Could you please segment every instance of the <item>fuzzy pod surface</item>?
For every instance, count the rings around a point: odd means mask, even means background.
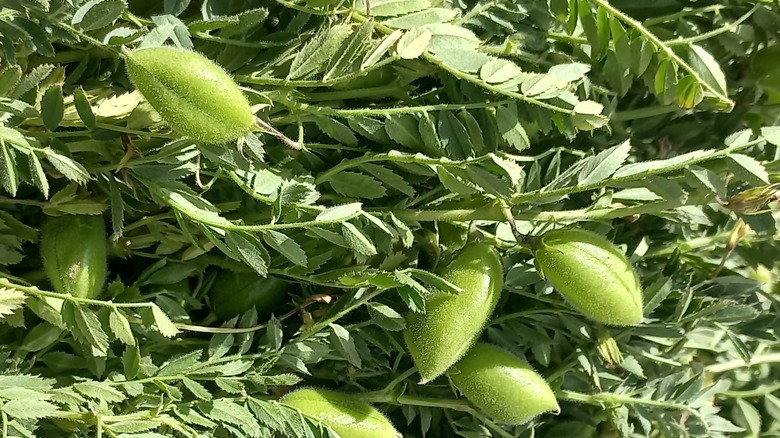
[[[226,320],[239,315],[253,307],[257,310],[258,320],[267,320],[275,310],[286,303],[291,284],[278,277],[270,276],[265,278],[253,273],[241,273],[225,270],[218,275],[210,293],[212,309],[219,317]]]
[[[107,250],[105,225],[102,215],[66,215],[49,218],[42,229],[41,250],[44,269],[55,291],[61,293],[83,298],[94,298],[99,295],[105,282],[107,273]]]
[[[544,379],[526,363],[499,348],[483,343],[477,343],[469,351],[448,373],[452,381],[467,399],[495,420],[507,424],[523,424],[544,413],[558,413],[560,409],[552,390]]]
[[[464,355],[469,348],[475,343],[492,312],[500,296],[503,286],[503,269],[501,257],[492,245],[485,243],[468,244],[461,253],[441,272],[440,276],[463,290],[460,294],[437,293],[426,302],[426,313],[411,313],[407,316],[404,337],[407,345],[424,383],[441,375]]]
[[[643,304],[641,288],[638,277],[625,255],[613,244],[602,236],[589,231],[576,229],[562,229],[543,234],[540,245],[533,251],[538,272],[548,279],[573,307],[594,320],[611,326],[630,326],[639,324],[643,318]]]
[[[217,144],[232,141],[248,133],[254,121],[249,103],[232,78],[219,66],[199,53],[183,49],[166,46],[136,49],[127,53],[125,59],[130,79],[150,104],[177,133],[203,142]]]
[[[286,395],[279,400],[284,404],[297,409],[304,414],[325,424],[344,438],[401,438],[400,434],[386,417],[370,405],[343,393],[327,390],[306,388],[297,390]]]

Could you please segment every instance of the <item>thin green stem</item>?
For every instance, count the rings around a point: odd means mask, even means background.
[[[754,140],[740,144],[738,144],[718,150],[712,150],[685,161],[668,164],[664,167],[650,169],[621,177],[615,177],[602,181],[579,186],[567,187],[545,191],[544,188],[535,191],[514,195],[511,200],[512,205],[516,205],[531,201],[549,198],[561,197],[570,194],[593,190],[608,186],[643,180],[650,176],[664,174],[686,169],[693,165],[712,160],[726,157],[731,154],[754,146],[762,143],[766,141],[762,136]]]
[[[685,404],[672,402],[643,399],[636,398],[621,394],[607,393],[587,394],[564,390],[556,392],[556,399],[582,403],[599,406],[610,405],[638,405],[670,410],[675,410],[687,412],[695,414],[695,411]]]
[[[646,26],[650,26],[667,22],[676,21],[687,16],[700,16],[703,14],[713,12],[717,12],[726,7],[723,5],[719,4],[698,8],[687,8],[675,13],[646,19],[643,23]]]
[[[747,365],[743,359],[736,359],[725,362],[710,365],[705,368],[706,371],[715,374],[743,368],[749,368],[757,365],[766,364],[780,363],[780,353],[771,353],[769,354],[753,356]]]
[[[153,307],[154,303],[117,303],[73,296],[69,294],[64,294],[46,291],[37,288],[33,286],[26,286],[13,283],[9,281],[4,277],[0,276],[0,287],[6,287],[20,291],[29,295],[40,297],[54,298],[79,304],[93,305],[116,308],[134,308]]]
[[[291,41],[280,41],[276,42],[272,41],[262,41],[258,40],[254,41],[244,41],[227,38],[224,38],[213,35],[206,32],[194,32],[192,36],[199,39],[233,46],[258,49],[263,49],[273,47],[278,47],[285,46],[291,43]]]
[[[367,303],[367,302],[383,293],[386,289],[371,289],[373,290],[364,289],[361,297],[354,302],[351,306],[314,323],[314,324],[303,331],[294,339],[290,342],[299,343],[304,341],[330,325],[333,322],[339,319],[353,310]]]
[[[315,180],[315,184],[319,185],[327,181],[340,172],[350,168],[357,167],[363,164],[373,162],[388,161],[409,164],[420,164],[437,166],[464,167],[486,161],[491,159],[491,155],[484,155],[479,157],[463,160],[455,160],[431,158],[421,155],[412,155],[392,151],[388,153],[369,154],[353,159],[343,161],[337,165],[320,174]]]
[[[329,87],[335,85],[364,76],[373,71],[395,62],[399,58],[393,57],[388,57],[367,68],[363,69],[335,78],[324,80],[293,80],[250,75],[236,75],[235,78],[238,82],[260,85],[268,85],[280,87],[303,88],[310,88]]]
[[[772,385],[764,387],[760,387],[752,390],[736,391],[726,391],[716,394],[718,396],[732,398],[743,398],[764,397],[777,391],[780,391],[780,382]]]
[[[483,102],[463,104],[439,104],[402,107],[371,108],[343,109],[300,105],[296,109],[312,115],[325,115],[349,118],[360,116],[370,117],[373,116],[385,116],[438,111],[458,111],[472,109],[492,108],[508,104],[513,101],[508,99],[494,102]],[[274,119],[274,124],[287,124],[294,120],[301,118],[296,114]]]
[[[672,201],[664,201],[654,202],[627,207],[617,207],[593,209],[586,209],[555,211],[530,211],[513,214],[516,220],[524,220],[546,222],[575,222],[612,219],[643,214],[655,214],[669,209],[687,205],[698,205],[701,200],[692,198],[683,203]],[[471,209],[428,210],[397,210],[391,211],[396,217],[404,221],[427,221],[460,222],[476,220],[501,221],[505,219],[500,206],[493,204],[488,204],[482,207]]]
[[[735,29],[745,21],[763,5],[757,4],[738,19],[714,30],[692,37],[666,41],[665,44],[668,46],[687,45],[708,39],[724,33],[732,31]]]
[[[710,250],[716,250],[715,245],[726,241],[732,232],[730,229],[713,235],[701,237],[684,241],[676,242],[665,247],[649,251],[642,258],[648,258],[665,257],[670,255],[679,250],[683,252],[687,252],[691,250],[704,248]],[[743,240],[750,240],[749,237],[754,235],[755,231],[749,230]]]

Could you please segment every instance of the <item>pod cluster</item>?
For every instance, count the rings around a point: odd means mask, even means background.
[[[441,273],[441,277],[463,290],[458,294],[437,293],[426,302],[426,314],[409,314],[404,335],[407,345],[424,383],[446,373],[466,398],[496,421],[511,424],[524,423],[543,413],[560,411],[552,390],[544,379],[527,364],[498,348],[485,344],[475,344],[494,309],[503,287],[503,269],[501,257],[493,246],[485,243],[469,244]]]

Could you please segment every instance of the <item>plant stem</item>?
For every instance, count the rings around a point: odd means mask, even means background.
[[[686,45],[705,40],[716,36],[733,30],[744,22],[755,12],[763,6],[757,4],[746,13],[736,20],[721,27],[705,33],[691,37],[668,41],[665,42],[667,46]]]
[[[720,396],[731,398],[744,398],[763,397],[776,391],[780,390],[780,383],[778,383],[765,387],[760,387],[752,390],[738,391],[725,391],[715,395]]]
[[[674,410],[695,413],[690,407],[684,404],[664,401],[649,400],[641,399],[619,394],[607,393],[587,394],[564,390],[556,392],[556,399],[588,404],[597,406],[610,405],[639,405],[669,410]]]
[[[750,363],[746,364],[743,359],[736,359],[725,362],[714,364],[706,367],[705,370],[711,373],[716,374],[742,368],[747,368],[762,364],[780,363],[780,353],[770,353],[770,354],[754,356],[750,359]]]
[[[310,106],[301,103],[296,109],[300,110],[313,115],[326,115],[349,118],[359,116],[371,117],[372,116],[380,116],[399,115],[414,113],[420,113],[432,111],[457,111],[471,109],[476,109],[491,108],[507,104],[513,100],[508,99],[504,100],[491,102],[483,102],[463,104],[441,104],[401,107],[344,109]],[[272,120],[276,124],[286,124],[299,119],[298,115],[290,115]]]
[[[618,176],[590,184],[567,187],[545,191],[544,188],[529,192],[514,195],[511,200],[512,205],[516,205],[531,201],[549,198],[554,198],[576,193],[598,189],[603,187],[644,180],[649,176],[665,174],[685,169],[693,165],[712,160],[726,157],[732,153],[737,152],[762,143],[766,141],[762,136],[754,140],[717,150],[706,151],[702,154],[689,159],[685,161],[674,161],[664,167],[653,168],[625,176]]]

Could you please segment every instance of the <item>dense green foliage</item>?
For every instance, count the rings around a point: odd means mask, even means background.
[[[4,0],[0,12],[0,436],[203,437],[336,436],[325,424],[278,399],[300,386],[335,390],[378,408],[405,437],[665,437],[780,436],[780,302],[774,292],[780,258],[774,205],[780,169],[780,50],[780,8],[774,0],[370,0]],[[532,366],[552,387],[561,410],[516,427],[496,422],[459,393],[446,374],[423,385],[403,337],[407,313],[422,313],[433,294],[463,292],[440,275],[465,246],[484,241],[499,251],[504,271],[502,294],[480,338]],[[127,76],[126,53],[163,44],[201,53],[234,78],[255,116],[250,132],[226,145],[190,138],[154,110]],[[536,271],[532,251],[516,241],[568,226],[593,231],[614,242],[636,270],[643,290],[643,322],[633,327],[603,327],[573,308]],[[43,266],[41,232],[51,216],[91,215],[106,225],[107,281],[94,299],[65,293]],[[251,308],[226,321],[210,301],[227,274],[279,277],[290,283],[287,297],[268,318]],[[184,85],[182,104],[195,107],[202,89]],[[200,116],[217,111],[209,100]]]

